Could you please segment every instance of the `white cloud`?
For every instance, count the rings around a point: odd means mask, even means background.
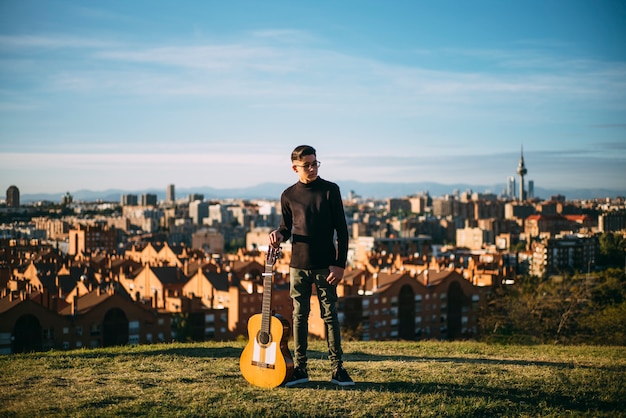
[[[24,48],[41,49],[83,48],[89,49],[98,48],[107,48],[117,46],[116,42],[102,40],[93,38],[62,35],[0,35],[0,49],[5,50],[18,49],[20,53],[25,53],[28,51],[23,51]]]

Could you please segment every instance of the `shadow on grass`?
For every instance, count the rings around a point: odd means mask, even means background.
[[[566,411],[588,412],[597,411],[622,413],[626,408],[626,400],[603,400],[594,394],[582,396],[578,393],[574,394],[547,392],[539,390],[518,390],[510,388],[492,387],[478,387],[445,383],[402,382],[395,381],[381,382],[356,381],[355,386],[339,387],[329,382],[312,381],[287,390],[291,391],[306,390],[345,391],[403,393],[416,393],[422,395],[440,395],[445,394],[447,398],[482,399],[490,403],[516,403],[522,408],[527,404],[529,409],[534,410],[537,406],[543,404],[551,408]]]
[[[233,346],[217,347],[178,347],[158,348],[148,345],[129,348],[129,346],[123,346],[115,347],[107,349],[93,349],[82,351],[73,351],[65,354],[74,358],[84,358],[82,359],[97,358],[131,357],[168,356],[175,356],[197,358],[239,358],[244,347]],[[66,353],[57,353],[61,356]]]
[[[478,358],[456,357],[439,357],[412,355],[374,355],[361,352],[351,352],[344,355],[345,361],[363,361],[367,362],[384,361],[425,362],[457,363],[462,364],[506,365],[548,367],[560,369],[571,369],[578,368],[611,371],[616,372],[626,372],[626,367],[619,365],[598,366],[579,364],[572,362],[541,361],[535,360],[503,359],[497,359],[477,357]]]
[[[377,355],[357,351],[344,353],[344,361],[349,362],[377,362],[388,361],[411,362],[432,362],[485,365],[505,365],[526,366],[547,367],[559,369],[570,369],[579,368],[615,372],[626,372],[626,366],[618,365],[609,365],[599,366],[580,364],[573,362],[543,361],[535,360],[505,359],[498,359],[479,357],[475,358],[459,357],[440,357],[413,355]],[[96,358],[126,356],[177,356],[195,358],[239,358],[243,350],[242,346],[205,347],[191,346],[193,347],[177,346],[163,348],[147,345],[128,350],[128,346],[121,346],[121,353],[115,349],[109,350],[90,350],[82,352],[72,352],[70,356],[78,358]],[[309,349],[308,354],[309,360],[327,360],[328,353]]]

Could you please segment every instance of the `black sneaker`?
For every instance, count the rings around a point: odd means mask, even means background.
[[[291,387],[300,384],[309,382],[309,377],[306,368],[300,367],[299,366],[294,368],[292,376],[290,380],[285,383],[285,387]]]
[[[332,373],[331,383],[336,384],[342,386],[352,386],[356,384],[350,377],[348,373],[342,366],[338,366]]]

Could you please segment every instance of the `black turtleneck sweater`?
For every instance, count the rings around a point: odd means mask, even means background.
[[[332,265],[345,268],[348,248],[348,230],[339,187],[337,184],[318,178],[309,184],[298,182],[285,190],[281,196],[282,221],[279,230],[285,240],[292,238],[292,254],[290,267],[309,270],[327,268]]]

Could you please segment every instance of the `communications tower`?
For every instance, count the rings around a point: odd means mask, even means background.
[[[524,188],[524,177],[527,173],[527,170],[524,163],[523,152],[523,147],[522,145],[520,159],[517,169],[517,173],[520,177],[519,202],[520,201],[524,201],[526,198],[526,194]]]

